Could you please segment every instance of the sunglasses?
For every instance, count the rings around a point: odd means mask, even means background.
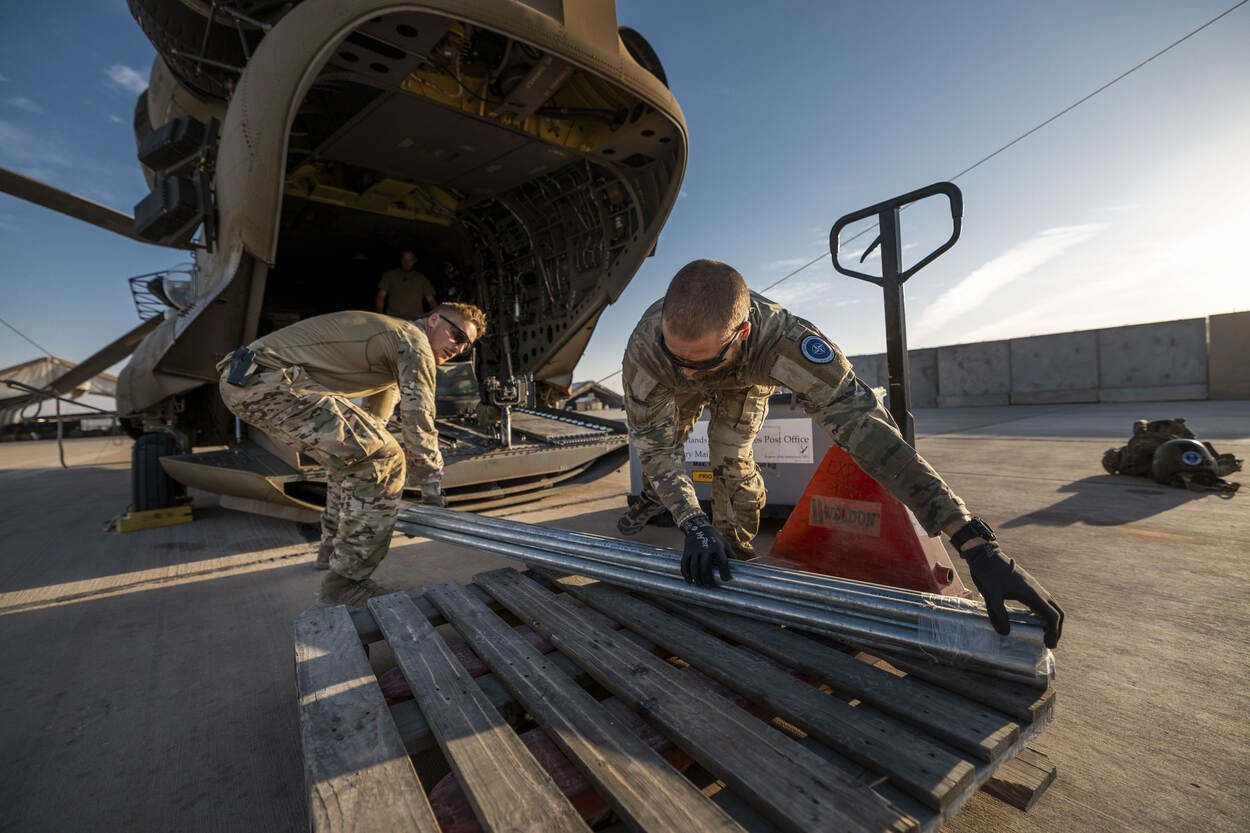
[[[662,330],[660,334],[659,343],[661,351],[666,358],[679,368],[694,370],[710,370],[722,364],[730,348],[737,339],[746,321],[736,327],[732,336],[723,346],[715,357],[707,360],[694,362],[682,359],[673,354],[666,345]]]
[[[465,331],[454,323],[447,317],[440,315],[439,317],[447,324],[451,332],[451,338],[454,343],[461,346],[462,349],[471,344],[472,340]]]

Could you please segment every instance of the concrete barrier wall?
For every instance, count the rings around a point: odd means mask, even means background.
[[[856,376],[866,384],[873,387],[888,387],[887,355],[885,353],[848,357]]]
[[[1250,398],[1250,312],[1225,315],[951,346],[910,351],[909,361],[912,408],[1055,403],[1151,401],[1221,398],[1227,399]],[[889,386],[885,353],[850,357],[859,378],[875,386]]]
[[[938,365],[938,352],[937,348],[908,351],[910,395],[912,408],[928,408],[937,407]],[[851,357],[853,368],[858,378],[871,386],[888,388],[888,370],[886,353]]]
[[[1250,311],[1211,316],[1208,320],[1208,350],[1209,364],[1208,395],[1210,399],[1250,399]]]
[[[1206,318],[1097,330],[1099,346],[1100,401],[1132,401],[1186,399],[1205,399],[1207,395],[1207,377]]]
[[[1099,369],[1098,338],[1096,330],[1010,340],[1011,375],[1011,404],[1027,404],[1093,402],[1099,401]]]
[[[1010,345],[1007,340],[938,347],[938,373],[937,402],[939,407],[955,407],[1001,405],[1009,404],[1011,384]]]

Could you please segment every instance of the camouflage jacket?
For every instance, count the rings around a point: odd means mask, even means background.
[[[332,392],[348,398],[365,397],[382,401],[370,409],[384,424],[394,403],[392,395],[397,387],[410,484],[431,486],[442,482],[443,464],[435,421],[436,362],[422,327],[414,322],[372,312],[344,311],[308,318],[263,336],[249,345],[259,365],[274,368],[298,365],[314,380]]]
[[[644,472],[679,523],[700,511],[693,484],[684,470],[684,437],[679,437],[676,397],[698,391],[708,400],[718,391],[743,389],[755,385],[781,385],[793,392],[797,401],[863,469],[895,497],[909,507],[929,535],[937,535],[944,524],[966,512],[964,503],[918,453],[904,441],[893,420],[870,387],[858,380],[844,354],[808,322],[752,292],[749,317],[752,332],[734,361],[721,368],[689,378],[665,357],[659,347],[662,301],[650,306],[630,336],[623,362],[623,382],[631,442],[638,451]]]

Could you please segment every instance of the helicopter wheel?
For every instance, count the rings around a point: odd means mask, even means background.
[[[178,453],[179,449],[175,440],[166,434],[150,433],[140,436],[135,442],[132,449],[132,507],[135,512],[173,507],[185,492],[185,488],[166,473],[160,463],[160,457]]]

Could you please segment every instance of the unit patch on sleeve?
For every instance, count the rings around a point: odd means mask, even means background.
[[[818,364],[826,364],[832,362],[835,354],[831,345],[818,335],[811,334],[804,337],[800,343],[800,352],[810,362]]]

